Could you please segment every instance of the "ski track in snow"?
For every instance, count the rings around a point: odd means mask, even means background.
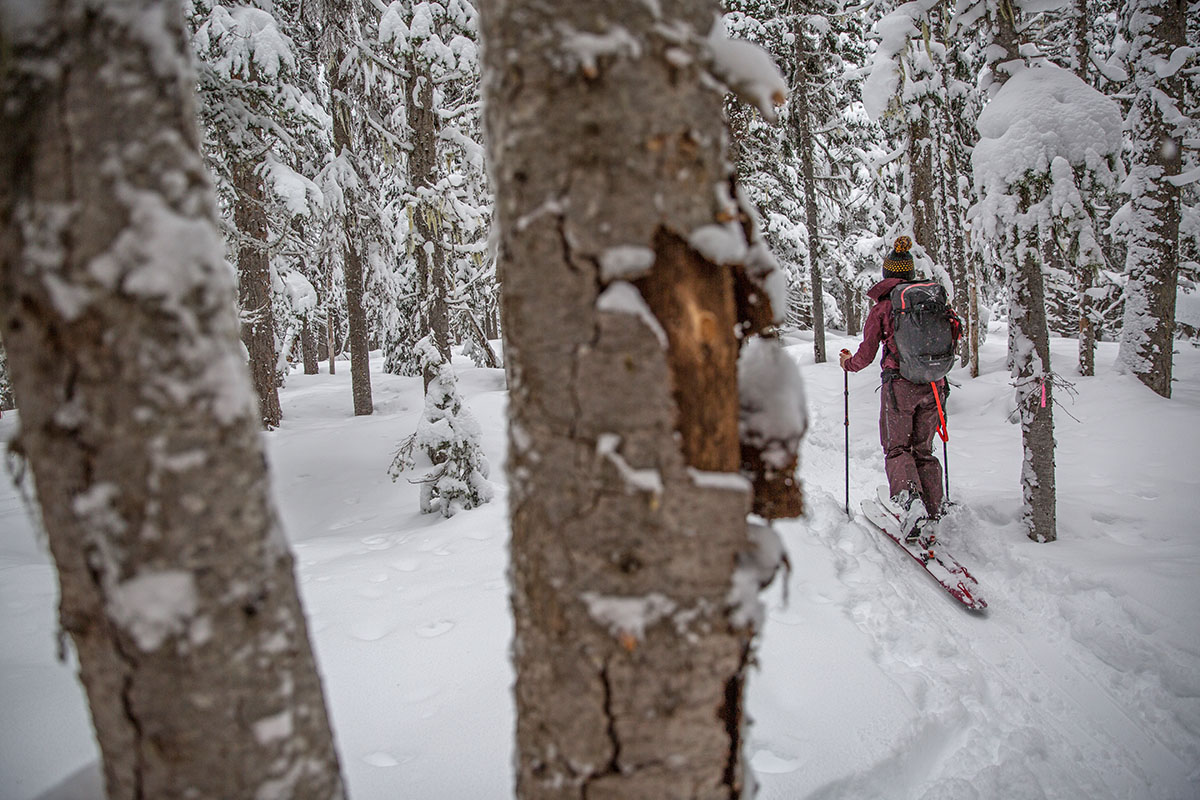
[[[1160,402],[1131,379],[1111,375],[1079,380],[1078,423],[1056,413],[1060,542],[1046,546],[1027,541],[1020,524],[1019,428],[1004,422],[1012,392],[1003,369],[1004,331],[996,329],[985,346],[984,375],[951,393],[951,496],[960,504],[941,529],[942,545],[978,577],[988,612],[969,613],[889,540],[862,520],[858,505],[882,479],[875,368],[851,376],[851,506],[856,518],[845,517],[842,371],[834,364],[813,365],[810,333],[789,337],[806,382],[810,428],[801,458],[808,517],[779,524],[793,567],[785,593],[780,580],[764,595],[769,614],[746,697],[750,725],[744,747],[764,800],[991,800],[1193,800],[1200,795],[1200,547],[1195,535],[1200,499],[1195,457],[1200,445],[1200,352],[1181,347],[1175,400]],[[335,375],[292,375],[282,393],[284,425],[267,436],[273,478],[289,538],[351,797],[357,800],[500,800],[512,796],[511,622],[508,601],[503,373],[473,368],[459,357],[461,389],[482,427],[498,495],[493,503],[447,520],[418,513],[416,484],[389,479],[386,465],[422,409],[420,380],[375,374],[375,415],[352,417],[347,364]],[[91,800],[100,796],[96,751],[73,666],[54,663],[54,576],[13,489],[0,486],[0,654],[0,800]],[[1055,366],[1071,365],[1074,342],[1054,339]],[[1104,344],[1096,363],[1112,363],[1116,345]],[[830,334],[829,353],[855,342]],[[12,435],[12,415],[5,415],[0,436]]]
[[[753,757],[763,798],[1030,798],[1194,798],[1200,795],[1200,708],[1195,591],[1186,598],[1192,613],[1169,617],[1118,591],[1061,552],[1080,531],[1060,512],[1060,544],[1040,545],[1025,540],[1019,519],[1019,488],[1008,485],[1009,502],[985,503],[977,514],[969,498],[943,522],[940,545],[978,576],[989,610],[981,615],[967,612],[894,544],[865,521],[856,506],[883,477],[876,432],[878,394],[856,398],[851,390],[851,522],[844,511],[844,414],[816,413],[802,461],[809,512],[807,520],[780,525],[789,546],[805,537],[817,539],[832,556],[837,585],[821,599],[811,595],[826,579],[799,571],[791,580],[792,595],[830,601],[873,643],[870,656],[905,703],[908,721],[862,765],[862,760],[814,790],[803,757],[790,760],[752,732],[750,753],[758,746],[767,758]],[[1111,539],[1128,542],[1129,556],[1146,555],[1135,547],[1140,538],[1121,528],[1137,517],[1101,512],[1090,515],[1097,525],[1112,527]],[[793,347],[793,356],[808,363],[809,396],[829,396],[841,371],[824,376],[822,391],[812,388],[821,368],[811,365],[811,349]],[[765,651],[779,633],[774,621],[794,614],[775,592],[764,640]],[[763,682],[782,680],[773,673],[788,664],[763,653]],[[755,678],[751,679],[751,713],[770,734],[769,710],[754,703]],[[872,710],[850,702],[849,715],[870,726]],[[1195,549],[1186,550],[1187,564],[1175,577],[1198,574]],[[979,472],[964,476],[960,461],[957,476],[973,495]],[[1020,434],[1015,434],[1008,472],[1015,476]],[[805,737],[802,747],[827,755],[818,738]],[[962,402],[962,392],[951,394],[951,415]],[[1059,415],[1059,448],[1068,422]],[[786,771],[769,768],[781,760],[791,767]],[[951,489],[957,478],[951,449]],[[854,690],[839,680],[841,692]]]

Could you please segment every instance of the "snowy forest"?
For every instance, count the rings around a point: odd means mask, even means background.
[[[0,429],[9,477],[0,488],[0,800],[131,798],[1015,798],[1194,798],[1200,795],[1200,277],[1200,3],[1193,0],[612,0],[0,0]],[[941,284],[962,321],[940,454],[951,502],[936,538],[972,569],[989,608],[966,611],[856,511],[884,478],[876,373],[844,374],[835,354],[861,338],[884,258],[898,237],[910,237],[916,274]]]

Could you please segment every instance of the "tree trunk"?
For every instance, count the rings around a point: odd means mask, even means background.
[[[993,85],[989,90],[994,93],[1011,76],[1007,70],[998,68],[1002,64],[1021,60],[1019,30],[1018,22],[1020,13],[1011,0],[999,0],[994,7],[989,7],[989,19],[992,35],[991,47],[987,55],[987,65]]]
[[[343,271],[346,295],[348,336],[354,415],[369,415],[373,413],[372,391],[369,360],[369,334],[364,295],[365,267],[363,259],[364,247],[357,220],[357,210],[353,193],[348,191],[343,221],[344,234]],[[348,158],[358,167],[354,154],[355,143],[351,126],[356,113],[350,109],[346,100],[353,92],[349,79],[337,68],[331,71],[331,89],[336,104],[333,119],[334,152]],[[340,51],[334,63],[340,64],[345,58],[346,51]],[[332,374],[334,353],[331,346],[330,374]],[[330,338],[332,343],[334,332],[330,329]]]
[[[237,257],[239,301],[242,317],[241,338],[248,352],[250,371],[257,396],[263,427],[272,429],[278,426],[282,416],[277,386],[274,320],[271,299],[270,263],[266,250],[268,235],[261,180],[249,162],[239,162],[232,167],[235,200],[234,221],[238,239],[238,253]]]
[[[941,263],[942,259],[937,232],[937,204],[935,198],[935,189],[933,147],[931,126],[926,113],[935,113],[931,103],[922,103],[922,116],[908,125],[908,161],[910,176],[910,201],[913,217],[913,232],[915,241],[922,246],[929,257],[935,264]]]
[[[511,597],[515,624],[516,790],[518,798],[728,798],[741,796],[745,778],[742,704],[754,626],[729,608],[737,555],[748,549],[749,486],[739,476],[737,363],[739,302],[738,268],[712,262],[688,243],[694,231],[738,216],[713,187],[729,187],[720,95],[707,88],[697,46],[719,10],[715,1],[674,2],[657,21],[635,0],[614,4],[512,0],[481,3],[488,144],[495,186],[510,424]],[[622,26],[621,46],[601,56],[564,46],[563,30],[603,33],[614,20]],[[662,37],[651,30],[690,31],[694,36]]]
[[[977,328],[978,311],[972,284],[973,276],[969,277],[968,255],[964,220],[965,202],[961,195],[959,179],[963,162],[960,158],[962,151],[948,99],[942,104],[940,112],[936,118],[938,123],[937,140],[940,144],[944,169],[937,170],[937,179],[941,204],[943,243],[941,254],[947,265],[954,288],[953,305],[964,321],[965,332],[958,345],[960,365],[968,365],[971,360],[971,332]],[[949,69],[942,68],[943,90],[949,92]]]
[[[969,315],[967,319],[967,332],[969,352],[969,373],[972,378],[978,378],[980,373],[980,363],[979,350],[982,333],[979,328],[980,321],[978,285],[979,281],[978,256],[968,254]]]
[[[1043,543],[1056,540],[1056,503],[1053,416],[1053,375],[1051,368],[1040,248],[1035,231],[1025,250],[1025,258],[1010,272],[1010,338],[1017,407],[1021,422],[1024,457],[1021,479],[1024,503],[1024,522],[1029,538]]]
[[[441,229],[445,222],[439,218],[440,212],[430,194],[437,179],[437,142],[441,126],[434,107],[433,84],[426,65],[419,58],[412,58],[409,66],[412,77],[404,94],[408,124],[412,132],[412,148],[408,156],[408,175],[412,190],[420,199],[414,210],[414,220],[418,241],[414,251],[421,280],[426,321],[432,341],[445,362],[450,362],[450,349],[447,269]],[[435,376],[435,371],[426,370],[423,377],[426,389]]]
[[[311,312],[302,319],[301,340],[301,346],[304,369],[304,374],[312,375],[319,373],[318,345]]]
[[[60,580],[60,624],[74,643],[101,753],[107,798],[341,797],[338,763],[287,548],[271,498],[252,386],[239,349],[234,287],[223,257],[214,199],[198,149],[189,47],[178,6],[147,0],[60,0],[19,27],[3,30],[7,58],[1,75],[0,158],[0,319],[22,411],[20,446],[32,466],[44,526]]]
[[[845,289],[844,312],[846,323],[846,335],[853,337],[858,335],[860,331],[860,325],[862,294],[857,285],[847,284]]]
[[[1093,320],[1093,299],[1089,293],[1094,284],[1094,270],[1089,267],[1075,269],[1077,297],[1079,360],[1080,375],[1087,377],[1095,376],[1095,360],[1096,338]]]
[[[1182,141],[1174,123],[1163,117],[1166,104],[1183,109],[1182,81],[1178,73],[1169,78],[1160,78],[1157,72],[1177,48],[1185,46],[1185,0],[1129,0],[1123,14],[1124,35],[1131,44],[1130,60],[1135,94],[1129,122],[1134,147],[1129,178],[1130,203],[1125,316],[1120,340],[1119,363],[1160,396],[1171,397],[1176,299],[1179,264],[1180,189],[1165,178],[1180,174]]]
[[[1071,69],[1082,81],[1090,83],[1088,76],[1090,60],[1090,45],[1088,37],[1089,30],[1092,20],[1088,0],[1073,0],[1070,16],[1071,28],[1070,48],[1071,52]]]
[[[804,197],[808,250],[809,278],[812,295],[812,328],[814,332],[814,353],[815,363],[824,363],[826,359],[826,348],[823,299],[824,295],[820,264],[821,252],[813,154],[814,150],[812,110],[809,103],[808,84],[808,72],[809,56],[802,51],[803,36],[796,34],[798,67],[792,100],[794,107],[792,115],[798,136],[802,178],[804,183]]]

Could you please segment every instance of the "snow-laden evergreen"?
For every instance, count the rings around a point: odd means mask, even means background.
[[[1056,375],[1050,363],[1044,282],[1046,244],[1073,252],[1081,269],[1091,269],[1096,255],[1094,226],[1079,187],[1113,182],[1113,171],[1121,143],[1121,121],[1118,107],[1072,73],[1042,60],[1013,73],[984,108],[977,122],[980,139],[972,155],[973,173],[981,198],[970,212],[974,229],[981,235],[978,243],[995,262],[1006,265],[1009,306],[1010,363],[1016,391],[1014,418],[1020,420],[1026,456],[1020,479],[1024,490],[1026,520],[1031,537],[1044,542],[1056,538],[1055,514],[1053,410]]]
[[[425,337],[415,346],[421,360],[421,373],[434,375],[426,390],[424,410],[415,433],[403,443],[389,470],[394,480],[418,464],[414,450],[419,450],[434,468],[417,481],[421,485],[420,508],[423,513],[439,512],[443,517],[451,517],[460,511],[474,508],[492,500],[495,491],[489,480],[490,464],[481,447],[481,427],[459,393],[457,376],[451,363],[442,356],[430,337]]]

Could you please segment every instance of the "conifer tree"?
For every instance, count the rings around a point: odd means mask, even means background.
[[[433,376],[426,388],[424,411],[416,432],[403,444],[390,470],[393,480],[416,465],[413,449],[419,448],[433,465],[434,469],[421,479],[420,506],[422,513],[438,512],[448,518],[462,510],[469,510],[490,501],[495,492],[488,479],[490,467],[481,445],[482,430],[458,392],[456,373],[433,341],[432,335],[418,342],[416,349],[421,358],[421,373]]]
[[[321,205],[321,194],[311,179],[298,172],[307,145],[320,138],[326,119],[314,96],[299,85],[302,70],[293,42],[272,13],[250,4],[224,3],[219,0],[189,0],[189,17],[198,66],[198,99],[208,165],[229,210],[225,227],[239,275],[239,305],[242,315],[242,337],[248,352],[264,425],[269,428],[278,425],[281,415],[278,393],[276,308],[278,265],[272,263],[292,236],[291,219],[309,215]]]
[[[333,274],[340,273],[345,289],[345,307],[352,386],[353,410],[355,415],[373,414],[372,392],[369,366],[369,326],[366,290],[369,266],[367,245],[373,207],[368,178],[372,173],[366,158],[365,129],[371,118],[363,104],[367,73],[363,63],[370,55],[363,30],[364,10],[360,0],[319,0],[309,6],[313,27],[319,31],[319,51],[328,71],[333,153],[320,178],[320,184],[336,222],[329,231],[332,245],[329,288],[333,288]]]
[[[981,136],[971,159],[982,200],[973,210],[977,229],[1006,268],[1009,299],[1010,362],[1016,387],[1016,415],[1021,422],[1025,456],[1022,478],[1028,536],[1038,542],[1056,539],[1053,416],[1054,388],[1060,382],[1051,368],[1044,284],[1046,242],[1062,250],[1083,268],[1090,265],[1096,248],[1094,229],[1083,194],[1091,183],[1110,180],[1121,145],[1121,121],[1118,107],[1070,72],[1041,59],[1024,68],[1008,64],[1002,85],[980,115],[977,125]]]

